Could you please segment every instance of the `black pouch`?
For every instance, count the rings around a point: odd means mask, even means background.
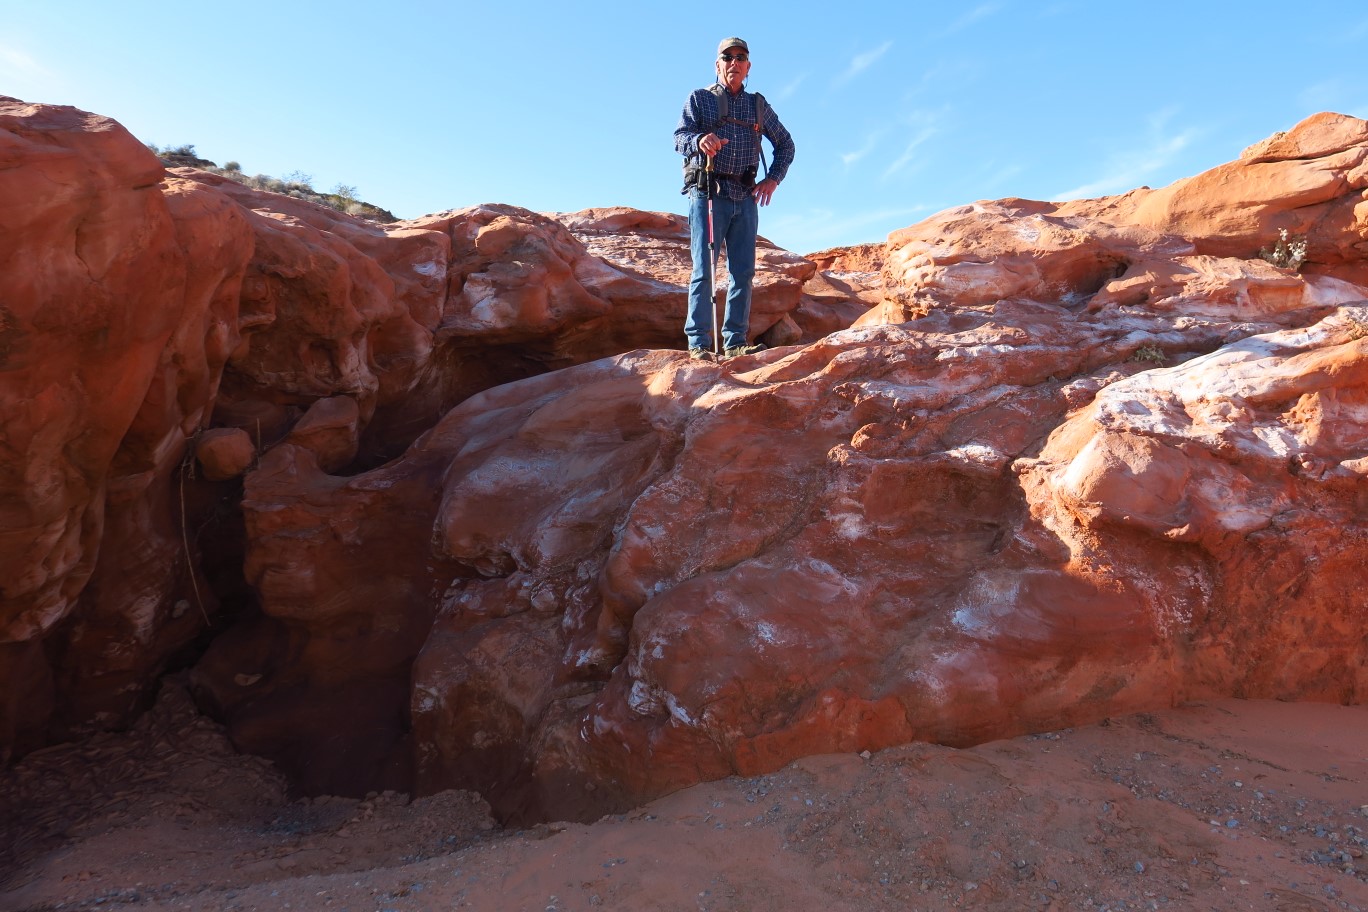
[[[706,194],[708,187],[708,174],[705,167],[694,159],[686,159],[683,168],[684,184],[680,194],[686,194],[693,189],[698,189]]]

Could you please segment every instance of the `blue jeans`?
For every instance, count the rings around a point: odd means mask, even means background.
[[[727,269],[730,281],[722,330],[723,348],[741,347],[747,344],[755,262],[755,249],[758,226],[758,204],[749,193],[744,200],[735,201],[715,192],[713,202],[714,253],[719,253],[724,243],[727,250]],[[688,347],[712,351],[713,345],[713,292],[708,255],[708,200],[701,191],[694,189],[689,192],[689,217],[693,268],[689,288],[688,311],[685,326]]]

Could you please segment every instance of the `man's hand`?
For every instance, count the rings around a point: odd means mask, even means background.
[[[778,186],[777,182],[771,179],[766,178],[754,187],[752,194],[760,206],[767,206],[770,202],[773,195]]]
[[[729,140],[721,138],[713,133],[708,133],[700,139],[698,145],[700,150],[706,155],[711,156],[716,155]]]

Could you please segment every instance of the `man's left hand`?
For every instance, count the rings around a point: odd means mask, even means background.
[[[777,182],[771,179],[766,178],[755,186],[752,193],[760,206],[767,206],[770,202],[774,193],[778,186]]]

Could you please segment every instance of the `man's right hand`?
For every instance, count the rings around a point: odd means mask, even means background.
[[[708,133],[700,139],[698,145],[701,152],[710,156],[716,155],[729,140],[718,137],[715,133]]]

